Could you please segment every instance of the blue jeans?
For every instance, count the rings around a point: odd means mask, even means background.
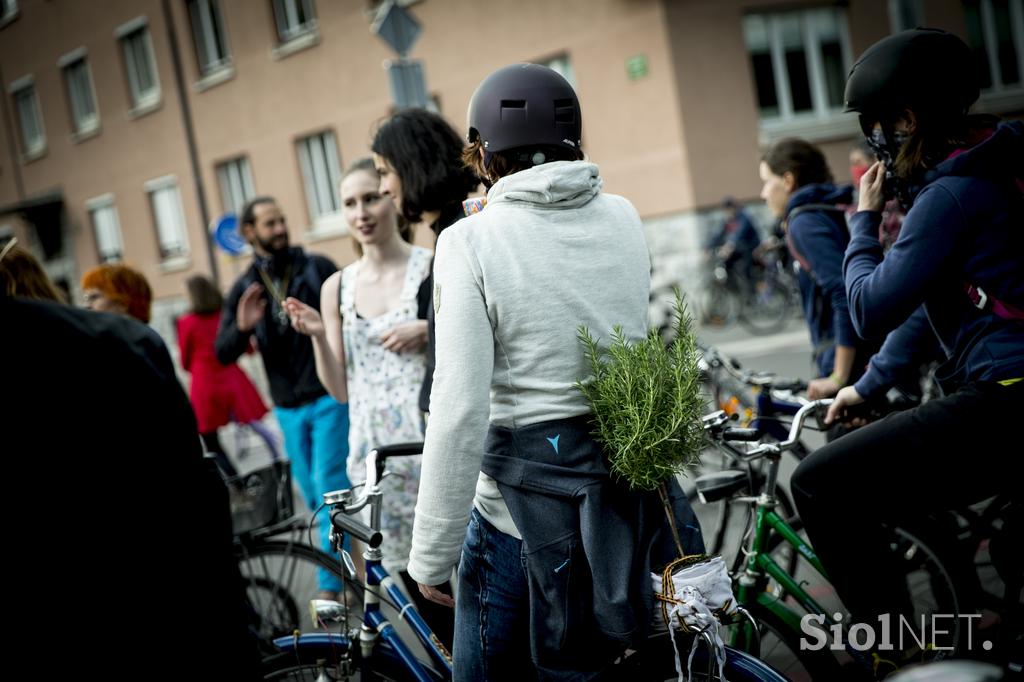
[[[321,504],[323,493],[352,486],[345,471],[348,449],[349,416],[347,404],[340,404],[328,395],[295,408],[274,407],[274,411],[284,436],[285,449],[291,462],[291,470],[308,508],[313,511]],[[341,581],[327,570],[319,568],[318,577],[319,589],[337,591],[341,590]],[[330,525],[326,511],[322,511],[318,518],[323,550],[330,552],[329,530]]]
[[[528,585],[522,557],[522,541],[498,530],[474,509],[470,517],[458,572],[458,591],[455,610],[454,661],[454,682],[513,681],[536,679],[537,673],[531,662]]]

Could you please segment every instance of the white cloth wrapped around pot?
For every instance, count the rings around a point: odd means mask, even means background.
[[[674,636],[672,640],[676,653],[676,668],[680,682],[692,675],[692,661],[700,640],[699,633],[705,632],[712,643],[720,679],[725,665],[725,644],[719,632],[718,614],[736,615],[737,608],[728,571],[722,557],[716,556],[702,559],[692,564],[692,558],[680,559],[667,566],[663,574],[651,574],[655,594],[662,607],[662,613],[665,624],[671,629],[676,627],[690,633],[696,633],[688,660],[687,671],[685,678]]]

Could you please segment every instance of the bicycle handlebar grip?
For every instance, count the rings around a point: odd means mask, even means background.
[[[412,442],[408,443],[400,443],[387,445],[374,448],[377,452],[376,465],[376,478],[378,482],[380,481],[384,470],[386,460],[390,457],[407,456],[422,454],[423,450],[423,442]]]
[[[799,379],[794,379],[792,380],[783,380],[773,383],[772,388],[779,390],[786,390],[794,392],[804,392],[807,388],[807,382]]]
[[[761,433],[756,429],[744,428],[735,428],[731,427],[723,430],[723,440],[732,441],[737,441],[752,442],[759,441],[761,437]]]
[[[341,530],[348,533],[364,542],[371,548],[375,548],[379,547],[384,537],[380,531],[374,531],[368,526],[348,515],[341,512],[332,512],[331,517],[332,525]]]

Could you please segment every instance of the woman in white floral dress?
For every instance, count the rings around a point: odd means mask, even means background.
[[[429,304],[429,288],[423,284],[429,273],[432,252],[408,243],[406,234],[399,231],[397,213],[391,200],[379,193],[379,176],[369,159],[355,163],[344,175],[340,186],[343,213],[362,257],[325,281],[321,293],[320,312],[292,298],[285,303],[295,329],[313,337],[318,376],[330,394],[340,401],[348,400],[350,416],[348,474],[354,485],[365,481],[365,457],[373,447],[395,443],[422,441],[425,421],[417,403],[425,371],[426,308]],[[385,478],[382,515],[384,565],[391,573],[404,571],[408,558],[420,468],[420,456],[390,459],[387,468],[393,475]]]

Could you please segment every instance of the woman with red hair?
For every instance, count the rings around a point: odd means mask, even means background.
[[[152,290],[144,275],[126,265],[118,264],[102,264],[88,271],[82,276],[83,300],[84,307],[95,311],[120,313],[137,319],[144,323],[148,323],[151,316]]]

